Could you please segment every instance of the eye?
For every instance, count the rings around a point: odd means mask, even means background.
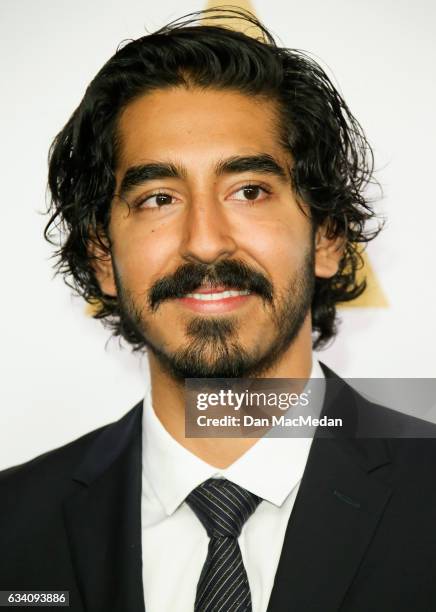
[[[260,201],[266,199],[271,192],[266,188],[260,185],[256,184],[248,184],[243,186],[232,194],[232,199],[239,201],[247,201],[251,202]]]
[[[150,195],[146,197],[141,197],[135,201],[134,206],[136,208],[159,208],[168,205],[173,204],[176,198],[172,195],[168,193],[159,191]]]

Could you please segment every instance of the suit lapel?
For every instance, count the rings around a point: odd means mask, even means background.
[[[141,442],[142,402],[118,422],[105,428],[95,440],[81,465],[76,471],[73,478],[77,484],[77,492],[65,503],[64,514],[74,568],[80,593],[83,599],[84,609],[88,612],[121,612],[127,610],[134,612],[144,612],[142,580],[141,529]]]
[[[327,377],[327,390],[323,413],[329,416],[349,415],[345,429],[327,437],[315,436],[297,497],[287,529],[267,612],[280,612],[293,609],[308,612],[337,612],[364,555],[391,494],[392,490],[372,476],[376,469],[390,462],[387,446],[383,440],[377,439],[368,440],[353,438],[357,428],[358,418],[354,392],[329,370],[324,367]]]

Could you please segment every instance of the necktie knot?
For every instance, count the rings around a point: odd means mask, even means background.
[[[262,499],[241,487],[225,479],[210,478],[202,483],[191,492],[185,500],[195,513],[205,528],[209,537],[229,537],[238,538],[244,524],[254,511]]]

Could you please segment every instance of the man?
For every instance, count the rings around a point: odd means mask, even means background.
[[[230,10],[214,13],[222,18],[237,15],[264,32],[261,41],[223,27],[192,23],[205,15],[194,15],[126,45],[107,62],[87,89],[84,98],[52,146],[49,179],[53,213],[49,227],[59,222],[65,235],[59,253],[59,269],[96,310],[95,314],[138,350],[148,350],[152,388],[144,400],[118,421],[2,474],[0,589],[9,591],[69,591],[70,608],[75,611],[323,611],[373,611],[430,610],[436,606],[434,515],[436,495],[432,482],[436,446],[433,440],[388,440],[373,436],[377,427],[379,435],[434,435],[431,427],[369,403],[313,358],[312,347],[324,345],[335,333],[336,303],[356,298],[365,288],[357,283],[358,245],[372,238],[365,226],[374,214],[363,192],[372,175],[371,151],[360,126],[322,69],[302,52],[279,48],[262,25],[249,15]],[[322,379],[321,413],[344,416],[345,430],[311,438],[193,437],[185,436],[185,378]]]

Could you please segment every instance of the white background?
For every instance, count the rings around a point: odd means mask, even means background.
[[[50,250],[41,237],[45,219],[38,211],[44,210],[48,146],[82,98],[86,85],[123,39],[138,37],[187,12],[205,7],[201,2],[114,0],[0,0],[0,40],[1,110],[0,114],[1,226],[1,310],[0,469],[24,461],[121,416],[142,397],[147,378],[146,365],[112,340],[106,347],[109,332],[85,314],[85,304],[79,299],[73,299],[60,279],[53,279],[49,260]],[[434,186],[436,129],[435,41],[436,5],[432,0],[300,1],[259,0],[253,4],[257,14],[286,46],[309,50],[330,68],[347,102],[364,127],[375,150],[378,175],[386,194],[378,209],[389,218],[385,232],[369,247],[369,256],[389,302],[389,309],[342,309],[342,326],[336,342],[319,357],[344,377],[435,377],[435,279],[436,207]]]

